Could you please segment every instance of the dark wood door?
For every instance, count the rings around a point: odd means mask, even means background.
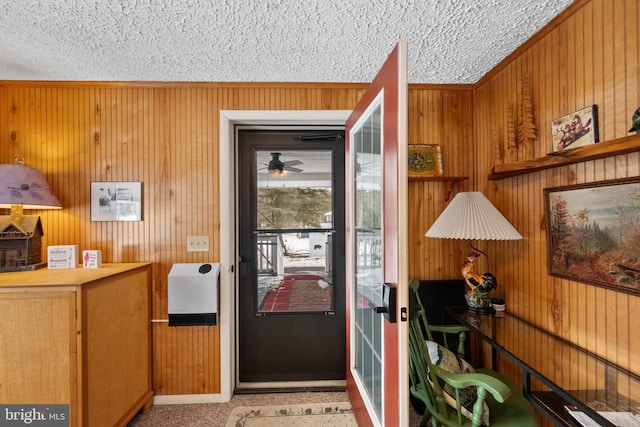
[[[239,285],[238,294],[238,384],[310,381],[337,380],[345,379],[344,208],[344,129],[326,129],[314,130],[264,129],[239,129],[238,136]]]

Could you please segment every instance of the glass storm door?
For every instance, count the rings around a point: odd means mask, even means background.
[[[344,280],[344,130],[272,129],[240,129],[238,133],[239,165],[238,211],[239,215],[238,350],[238,384],[240,388],[294,388],[320,382],[345,381],[345,343],[346,339]]]
[[[348,330],[347,353],[348,357],[347,388],[359,425],[389,426],[408,425],[407,337],[406,316],[403,312],[408,294],[407,261],[407,196],[406,145],[407,125],[406,42],[400,42],[393,51],[347,121],[346,167],[347,173],[347,318]],[[397,318],[393,324],[375,309],[383,306],[383,283],[389,283],[396,291],[397,299],[396,306]]]

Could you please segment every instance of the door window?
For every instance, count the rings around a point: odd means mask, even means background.
[[[332,278],[333,203],[332,184],[332,152],[327,150],[306,151],[292,150],[282,151],[256,150],[257,199],[256,235],[257,241],[256,254],[258,278],[257,283],[257,312],[261,314],[301,312],[330,312],[334,310],[334,296]]]
[[[353,185],[354,193],[353,208],[355,225],[354,240],[354,298],[355,328],[354,332],[355,352],[355,367],[378,418],[382,419],[383,400],[382,379],[383,362],[382,353],[382,317],[370,307],[381,306],[382,298],[381,293],[383,280],[382,223],[382,198],[383,178],[382,173],[381,126],[382,108],[379,102],[351,135],[354,145],[353,158],[355,162],[352,169],[355,173]]]

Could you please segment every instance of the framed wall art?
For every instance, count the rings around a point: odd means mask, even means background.
[[[420,145],[408,145],[408,176],[443,176],[443,164],[442,160],[441,147],[436,144],[424,144]]]
[[[91,221],[142,221],[142,182],[91,182]]]
[[[552,129],[552,152],[560,152],[565,150],[599,142],[598,128],[597,105],[591,105],[572,113],[554,120],[551,125]]]
[[[640,178],[628,178],[594,183],[544,189],[546,213],[548,274],[570,279],[632,294],[640,295]]]

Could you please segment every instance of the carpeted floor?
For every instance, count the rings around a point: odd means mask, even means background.
[[[258,406],[288,404],[311,403],[348,402],[347,392],[303,392],[301,393],[276,393],[242,394],[234,395],[230,402],[224,403],[191,404],[177,405],[155,405],[148,414],[140,413],[129,423],[128,427],[225,427],[230,415],[234,408],[242,406]]]
[[[299,393],[280,393],[246,394],[234,395],[230,402],[224,403],[191,404],[171,405],[155,405],[148,414],[140,413],[129,423],[127,427],[225,427],[234,408],[239,407],[308,403],[348,402],[347,392],[301,392]],[[419,426],[420,422],[420,416],[410,408],[410,427]]]

